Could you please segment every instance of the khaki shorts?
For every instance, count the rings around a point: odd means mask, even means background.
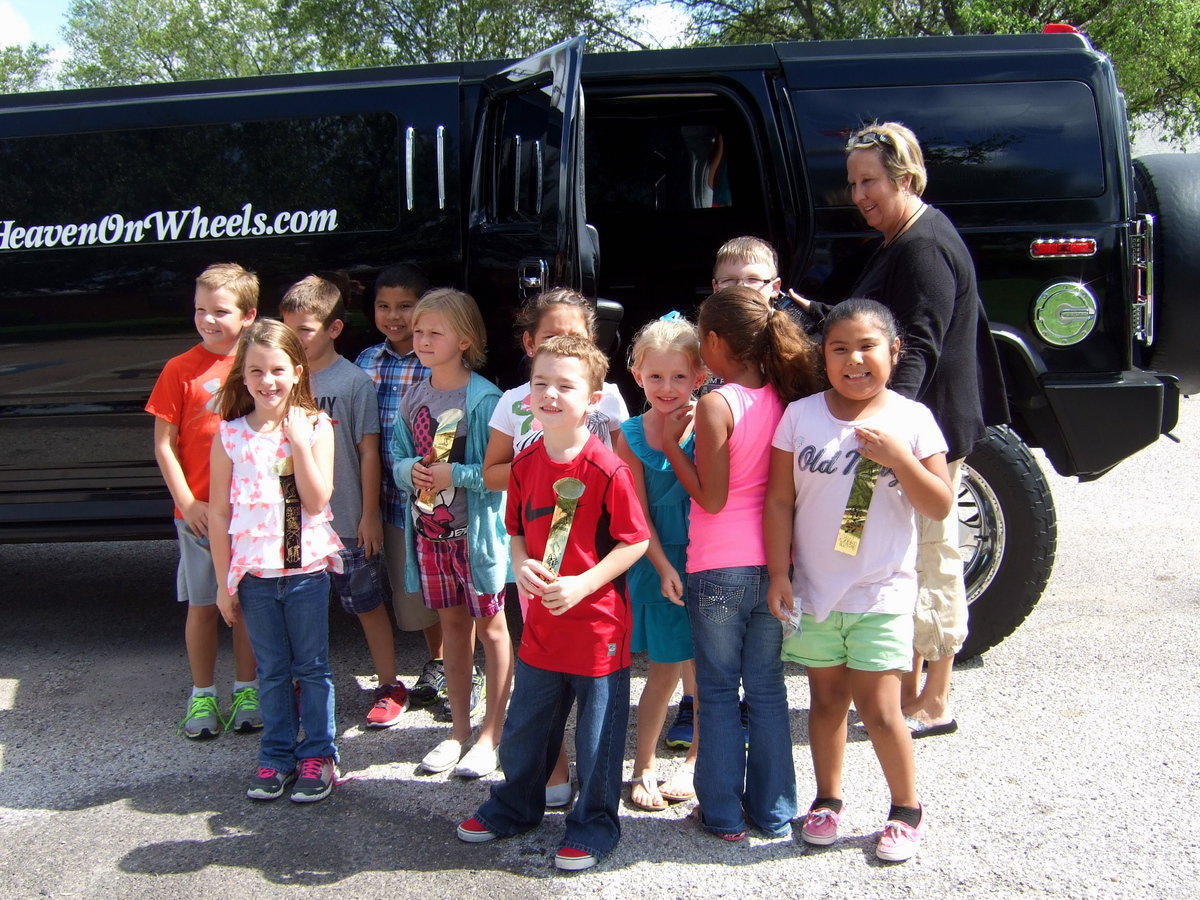
[[[407,551],[404,529],[384,522],[384,558],[391,587],[393,608],[398,628],[402,631],[422,631],[439,623],[438,613],[424,605],[420,592],[408,592],[405,588],[406,555]]]
[[[937,660],[958,653],[966,639],[968,613],[963,572],[963,562],[959,548],[959,514],[956,500],[950,513],[945,520],[932,520],[918,515],[919,542],[917,568],[919,588],[914,621],[914,651],[928,660]],[[962,459],[948,464],[953,494],[957,498],[962,478]]]

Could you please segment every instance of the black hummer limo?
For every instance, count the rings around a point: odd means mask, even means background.
[[[310,271],[345,269],[369,283],[376,270],[398,261],[418,262],[439,282],[466,287],[485,310],[492,338],[491,375],[517,381],[518,354],[510,346],[512,313],[524,296],[549,285],[573,285],[598,298],[615,354],[639,324],[672,308],[689,311],[707,294],[713,251],[731,235],[758,234],[779,246],[785,283],[816,299],[839,300],[877,238],[858,218],[846,195],[842,146],[850,129],[872,119],[903,121],[922,138],[931,177],[926,197],[956,222],[974,256],[1007,379],[1014,420],[971,456],[960,508],[971,598],[970,656],[998,643],[1026,617],[1050,577],[1056,537],[1055,511],[1046,481],[1027,447],[1041,447],[1058,473],[1094,479],[1174,426],[1180,395],[1200,385],[1193,339],[1200,262],[1182,245],[1200,220],[1200,179],[1190,157],[1131,158],[1123,103],[1110,62],[1077,33],[738,46],[584,56],[578,39],[514,64],[449,64],[6,96],[0,105],[0,542],[155,537],[170,534],[170,502],[154,463],[145,399],[164,361],[196,340],[189,317],[192,280],[207,263],[235,259],[260,273],[267,313],[287,285]]]

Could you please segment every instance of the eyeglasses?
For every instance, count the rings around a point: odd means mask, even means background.
[[[887,135],[874,130],[865,132],[852,138],[849,143],[849,149],[863,148],[878,145],[895,148],[895,142]]]
[[[748,287],[757,290],[774,281],[774,278],[767,278],[748,276],[739,278],[726,278],[716,282],[718,289],[725,289],[736,285]]]

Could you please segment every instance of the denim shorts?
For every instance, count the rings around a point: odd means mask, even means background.
[[[174,519],[179,541],[180,558],[177,570],[177,600],[193,606],[212,606],[216,604],[217,582],[208,538],[196,535],[182,519]]]
[[[345,611],[356,615],[371,612],[383,604],[386,598],[380,579],[380,555],[366,558],[364,546],[347,546],[338,552],[343,562],[343,573],[330,572],[331,585]]]

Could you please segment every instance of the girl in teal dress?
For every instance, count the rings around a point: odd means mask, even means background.
[[[664,724],[669,701],[685,667],[694,667],[690,628],[684,598],[684,580],[690,500],[662,450],[663,425],[668,417],[689,420],[680,445],[690,457],[693,443],[690,421],[694,404],[693,395],[706,376],[694,325],[675,313],[646,325],[637,335],[630,353],[630,369],[646,396],[647,412],[624,423],[614,449],[632,470],[637,491],[652,529],[648,552],[628,571],[627,580],[634,622],[631,648],[633,652],[647,651],[650,660],[648,678],[639,703],[637,722],[638,733],[631,798],[633,805],[650,811],[665,809],[670,801],[694,797],[693,776],[698,740],[695,736],[686,758],[667,783],[660,785],[656,773],[655,747]]]

